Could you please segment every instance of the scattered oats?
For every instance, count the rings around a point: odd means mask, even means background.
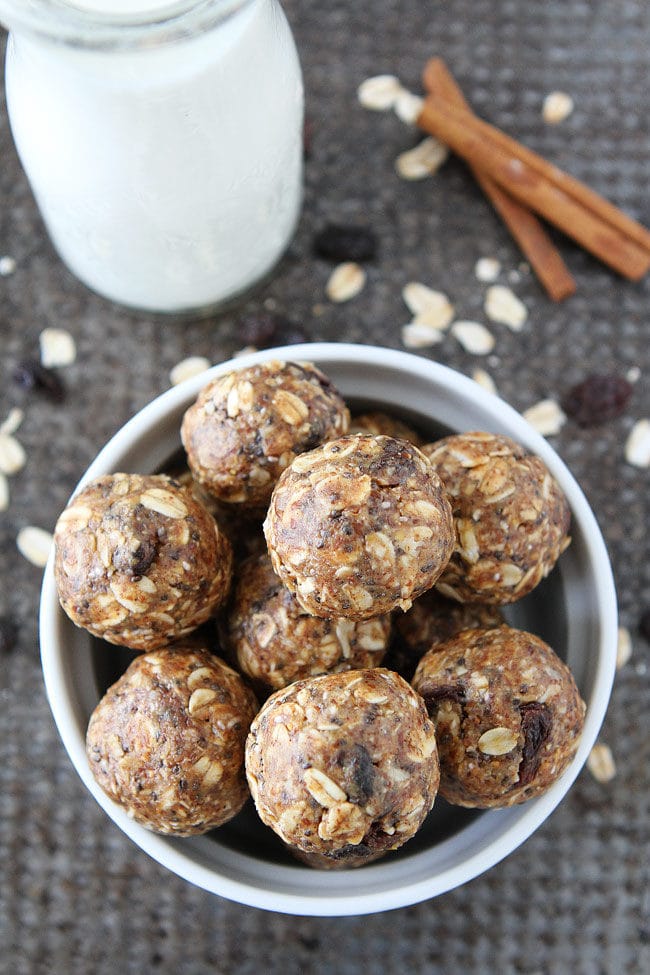
[[[200,374],[209,368],[211,364],[207,358],[202,356],[189,356],[178,363],[170,370],[170,380],[172,385],[177,385]]]
[[[435,290],[419,282],[410,282],[402,289],[402,296],[404,301],[414,317],[415,322],[428,325],[443,331],[452,321],[455,311],[454,307],[444,293]]]
[[[475,275],[478,280],[483,282],[490,283],[496,281],[501,271],[501,265],[500,261],[494,258],[485,257],[480,259],[476,262],[475,269]]]
[[[642,468],[646,468],[650,466],[650,420],[646,419],[641,419],[636,422],[629,434],[625,446],[625,458],[628,463],[634,466]]]
[[[544,100],[542,111],[543,120],[549,124],[557,124],[565,120],[572,113],[574,106],[573,98],[566,93],[559,91],[555,91],[548,94]]]
[[[492,334],[485,326],[480,323],[472,321],[459,320],[454,323],[451,328],[451,332],[466,351],[472,354],[479,355],[485,355],[492,351],[495,344],[495,340]]]
[[[0,257],[0,276],[4,277],[9,276],[15,272],[17,266],[16,261],[13,257],[5,255],[5,256]]]
[[[30,562],[37,567],[42,568],[46,565],[53,542],[53,538],[52,534],[39,527],[31,526],[26,526],[19,531],[16,542],[18,548],[21,554]]]
[[[632,384],[636,383],[639,379],[641,375],[641,369],[637,366],[633,366],[627,371],[626,376],[627,381]]]
[[[257,347],[253,345],[248,345],[234,352],[232,355],[233,358],[237,358],[258,351]]]
[[[616,775],[616,767],[610,747],[604,743],[597,743],[592,749],[587,759],[587,766],[592,775],[600,783],[607,783],[613,779]]]
[[[9,493],[9,484],[5,475],[0,472],[0,511],[4,511],[8,509],[10,496]]]
[[[76,358],[76,345],[73,337],[67,330],[59,328],[46,328],[40,334],[39,338],[41,363],[45,368],[62,367],[72,364]]]
[[[26,455],[24,449],[18,440],[13,436],[6,434],[0,434],[0,473],[11,476],[19,471],[24,465],[26,461]]]
[[[24,418],[24,414],[21,409],[16,407],[11,409],[6,418],[0,426],[0,436],[5,435],[12,435],[17,431]]]
[[[626,627],[618,627],[618,634],[616,660],[616,668],[620,669],[628,663],[632,655],[632,644],[630,632]]]
[[[330,276],[326,286],[327,297],[332,301],[338,303],[348,301],[360,293],[366,282],[366,274],[361,266],[353,262],[344,262],[336,267]]]
[[[493,378],[488,372],[481,368],[475,368],[472,373],[472,379],[484,389],[496,395],[498,394],[497,388]]]
[[[408,125],[415,125],[418,117],[424,105],[424,99],[404,89],[398,96],[395,101],[393,107],[399,119]]]
[[[446,146],[434,137],[428,136],[412,149],[402,153],[398,156],[395,163],[396,171],[401,178],[408,180],[418,180],[433,175],[445,161],[449,154]]]
[[[430,347],[442,341],[442,332],[434,326],[421,322],[413,321],[402,328],[402,342],[408,348],[423,348]]]
[[[540,401],[523,412],[523,416],[538,432],[544,436],[551,436],[557,434],[561,430],[567,419],[565,414],[555,399],[548,398]]]
[[[487,290],[484,307],[486,314],[491,320],[508,326],[514,331],[520,331],[527,317],[527,309],[517,296],[508,287],[501,285],[493,285]]]
[[[364,108],[374,111],[387,111],[393,108],[397,99],[404,90],[398,78],[389,74],[383,74],[368,78],[362,82],[357,91],[357,96],[360,103]]]

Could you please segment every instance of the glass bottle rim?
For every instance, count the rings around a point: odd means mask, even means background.
[[[74,0],[0,0],[0,21],[10,32],[25,33],[44,40],[69,46],[97,50],[126,50],[141,47],[157,46],[194,36],[217,25],[254,0],[159,0],[159,6],[146,12],[113,14],[93,11],[74,6]]]

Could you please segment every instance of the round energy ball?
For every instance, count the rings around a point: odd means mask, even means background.
[[[454,546],[452,512],[441,482],[425,456],[413,444],[383,436],[354,435],[330,442],[296,459],[281,477],[274,492],[263,528],[275,571],[308,613],[327,618],[367,619],[388,613],[397,607],[408,610],[413,599],[435,583],[448,561]]]
[[[246,746],[246,775],[261,820],[291,846],[303,851],[355,862],[401,846],[416,833],[433,805],[439,781],[439,773],[435,734],[421,698],[397,674],[380,668],[319,676],[297,682],[271,696],[253,722]]]
[[[406,613],[395,615],[393,621],[393,638],[384,662],[385,666],[396,671],[409,682],[412,678],[418,662],[427,651],[444,643],[465,629],[492,628],[504,624],[503,615],[497,607],[483,604],[462,604],[443,596],[434,588],[421,595]]]
[[[312,364],[270,361],[222,375],[203,388],[194,404],[186,411],[182,424],[181,435],[192,473],[202,486],[221,501],[255,507],[267,506],[275,483],[283,470],[300,454],[348,431],[349,413],[341,397],[329,379]]]
[[[182,637],[206,621],[227,595],[231,579],[232,556],[230,544],[200,502],[174,480],[163,475],[117,474],[99,477],[80,491],[60,516],[55,531],[55,575],[61,606],[74,623],[106,641],[139,650],[156,649]]]
[[[445,438],[422,448],[444,484],[452,504],[457,546],[437,585],[441,593],[458,601],[503,604],[514,602],[529,593],[551,570],[569,543],[570,510],[561,489],[539,457],[527,451],[508,437],[481,432],[471,432]]]
[[[284,586],[274,571],[268,554],[264,553],[242,564],[228,615],[228,642],[241,670],[255,681],[272,690],[283,688],[296,680],[321,674],[373,667],[381,663],[388,643],[390,631],[390,616],[365,621],[329,620],[309,615],[302,610],[294,595]]]
[[[417,446],[421,445],[423,441],[421,437],[415,430],[398,418],[379,411],[374,411],[355,416],[351,420],[349,434],[355,434],[359,433],[376,436],[384,435],[409,441]]]
[[[544,793],[563,772],[576,752],[584,720],[585,707],[569,669],[546,643],[530,633],[504,626],[494,629],[467,630],[423,656],[412,683],[424,700],[435,725],[441,765],[440,795],[455,805],[482,808],[511,806]]]
[[[208,651],[188,649],[179,646],[137,656],[122,677],[106,693],[93,712],[87,731],[86,750],[93,775],[106,794],[124,807],[130,816],[143,826],[160,833],[182,836],[204,833],[229,821],[242,807],[249,796],[244,771],[244,743],[258,706],[254,696],[241,677]]]

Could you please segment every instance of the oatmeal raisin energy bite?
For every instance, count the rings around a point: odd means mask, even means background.
[[[219,376],[202,389],[196,401],[184,414],[181,435],[192,473],[203,488],[225,503],[251,507],[267,507],[276,480],[296,456],[348,431],[350,413],[332,382],[311,363],[270,361]]]
[[[296,459],[279,479],[263,526],[274,569],[307,612],[320,617],[361,620],[385,614],[398,607],[407,610],[413,599],[434,584],[450,558],[454,542],[451,509],[441,482],[425,456],[412,444],[386,436],[355,435],[334,440]]]
[[[183,637],[206,621],[227,596],[231,578],[232,556],[230,545],[202,504],[176,481],[163,475],[143,475],[119,473],[96,478],[76,495],[58,519],[55,531],[55,578],[62,607],[75,624],[110,642],[139,650],[152,650]]]

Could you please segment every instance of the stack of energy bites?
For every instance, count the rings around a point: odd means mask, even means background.
[[[569,542],[569,506],[543,462],[506,437],[480,432],[459,434],[428,444],[396,417],[371,413],[354,419],[331,381],[312,364],[272,361],[223,374],[208,384],[184,415],[181,434],[190,471],[179,477],[119,473],[100,477],[79,491],[57,522],[55,571],[61,604],[73,622],[107,641],[141,651],[95,708],[87,732],[87,756],[97,781],[138,823],[162,833],[183,836],[207,832],[235,816],[251,793],[260,817],[304,863],[325,868],[363,865],[404,844],[423,825],[438,792],[452,804],[480,808],[511,805],[543,793],[571,762],[582,730],[584,707],[569,669],[540,638],[506,625],[498,607],[524,597],[548,574]],[[214,616],[218,625],[200,628]]]

